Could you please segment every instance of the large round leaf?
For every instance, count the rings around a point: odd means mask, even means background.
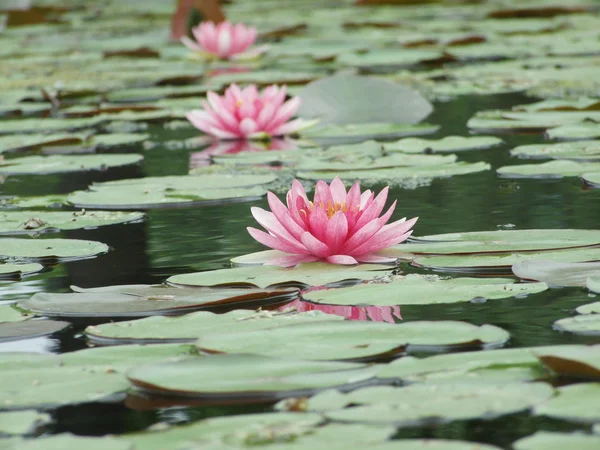
[[[553,388],[545,383],[511,383],[501,384],[458,382],[447,382],[416,384],[399,388],[388,386],[367,387],[345,394],[327,391],[313,397],[307,401],[307,409],[325,411],[325,416],[331,420],[346,422],[389,423],[404,425],[415,425],[425,421],[446,422],[454,420],[477,419],[489,419],[499,416],[526,410],[551,398],[554,394]],[[349,405],[358,405],[351,408],[341,409]]]
[[[578,262],[568,263],[556,262],[543,259],[533,259],[520,262],[512,266],[512,270],[514,274],[523,279],[541,281],[553,286],[585,286],[589,276],[600,276],[600,262]],[[597,255],[596,260],[600,259],[600,248],[596,248]]]
[[[583,434],[579,432],[569,433],[564,433],[543,431],[539,431],[534,434],[516,441],[513,445],[514,450],[562,450],[566,449],[589,450],[597,450],[600,446],[600,436]]]
[[[543,415],[560,419],[569,420],[580,422],[600,422],[600,383],[579,383],[574,385],[563,386],[557,389],[557,396],[540,405],[535,408],[535,413],[539,415]]]
[[[285,356],[292,354],[300,358],[320,360],[365,360],[399,353],[408,348],[413,351],[437,351],[447,346],[453,348],[502,345],[510,337],[507,332],[495,326],[485,325],[478,327],[464,322],[446,321],[437,322],[429,321],[418,321],[401,324],[390,324],[378,322],[354,321],[334,321],[336,322],[309,323],[272,328],[265,330],[242,332],[229,332],[201,335],[196,344],[202,350],[212,352],[235,353],[249,353]]]
[[[352,75],[335,75],[317,80],[305,86],[299,94],[302,103],[297,115],[302,117],[318,118],[321,123],[350,124],[355,123],[372,122],[418,123],[429,115],[433,109],[432,105],[417,92],[410,88],[388,80]]]
[[[105,436],[103,437],[97,437],[79,436],[67,433],[61,434],[39,438],[34,440],[30,439],[21,439],[8,441],[2,450],[45,450],[49,449],[72,450],[79,450],[83,449],[90,450],[135,450],[129,443],[121,441],[114,437]]]
[[[76,155],[72,156],[64,155],[40,156],[32,156],[16,158],[4,161],[4,164],[0,164],[0,174],[9,175],[44,174],[78,172],[93,170],[105,170],[109,168],[137,164],[143,160],[143,156],[135,154],[94,154],[92,155]]]
[[[353,280],[371,280],[384,277],[394,268],[390,266],[365,264],[367,265],[349,266],[335,265],[315,262],[300,264],[293,268],[285,268],[274,266],[252,266],[176,275],[167,279],[167,283],[176,286],[192,286],[247,285],[262,287],[262,288],[279,285],[312,286],[320,286],[332,283]]]
[[[42,239],[20,238],[0,238],[0,258],[14,258],[39,261],[53,260],[68,261],[93,257],[107,252],[110,248],[105,244],[94,241],[67,239]]]
[[[456,136],[447,136],[441,139],[404,138],[395,142],[385,143],[384,148],[387,152],[420,153],[434,152],[435,153],[442,153],[484,149],[500,145],[503,141],[499,138],[490,136],[474,136],[470,137]]]
[[[518,156],[522,158],[559,159],[566,159],[580,161],[600,161],[600,141],[576,141],[574,142],[564,142],[552,144],[541,144],[525,145],[519,146],[511,150],[511,155]]]
[[[371,379],[377,374],[374,368],[358,364],[335,362],[311,361],[289,358],[279,358],[257,355],[243,355],[234,354],[174,359],[167,362],[137,367],[128,372],[128,378],[139,389],[150,394],[168,395],[192,398],[220,398],[225,397],[232,401],[242,402],[246,400],[273,399],[299,395],[308,395],[325,388],[352,386]]]
[[[576,377],[595,378],[600,378],[600,344],[593,346],[572,346],[553,349],[549,348],[542,350],[536,351],[535,354],[544,365],[555,372],[561,375]]]
[[[28,275],[41,271],[45,268],[41,264],[35,263],[24,264],[14,263],[0,263],[0,279],[4,279],[17,278]]]
[[[497,173],[503,177],[512,178],[555,178],[575,176],[581,176],[583,173],[600,170],[600,163],[581,162],[566,160],[554,160],[549,162],[538,164],[531,164],[513,165],[497,168]]]
[[[88,191],[77,191],[69,195],[67,201],[77,207],[105,209],[130,209],[187,206],[191,204],[208,204],[250,200],[258,198],[264,195],[266,191],[262,185],[274,181],[277,177],[273,175],[240,175],[236,176],[216,175],[204,175],[202,176],[181,176],[151,177],[136,179],[130,179],[92,184]]]
[[[179,317],[172,317],[156,316],[138,320],[107,323],[86,328],[85,332],[88,338],[94,342],[106,344],[121,344],[127,342],[138,342],[142,343],[159,342],[193,342],[200,336],[225,330],[229,333],[235,334],[268,329],[281,326],[287,326],[299,323],[323,323],[328,324],[335,320],[343,320],[342,317],[323,313],[319,311],[310,311],[305,313],[234,310],[224,314],[217,314],[203,311],[192,313]]]
[[[238,306],[252,307],[260,304],[275,303],[292,300],[297,296],[297,289],[264,290],[260,289],[212,289],[206,288],[188,289],[141,285],[139,286],[116,286],[103,292],[80,292],[59,294],[45,293],[38,293],[29,299],[19,302],[19,307],[28,310],[37,315],[52,317],[82,318],[117,317],[129,318],[159,315],[179,315],[203,309]]]
[[[141,221],[145,217],[143,213],[135,212],[84,211],[78,211],[74,212],[66,211],[4,211],[0,213],[0,235],[6,235],[78,229],[91,229],[106,225],[119,224]]]
[[[600,187],[600,171],[596,171],[598,172],[587,172],[581,175],[581,177],[585,183],[591,186],[592,187],[596,188]]]
[[[553,327],[555,330],[568,332],[576,334],[595,336],[600,335],[600,314],[591,313],[593,314],[583,314],[558,320],[554,322]]]
[[[304,299],[314,302],[341,305],[375,305],[379,306],[394,305],[429,304],[467,302],[476,299],[495,299],[519,296],[544,291],[548,286],[544,283],[514,283],[508,279],[490,279],[466,278],[444,279],[413,274],[403,277],[399,277],[390,283],[376,284],[366,284],[350,287],[309,292],[303,295]]]
[[[0,413],[0,434],[17,435],[33,434],[37,428],[50,422],[50,416],[47,414],[39,413],[35,411],[17,411],[15,412],[6,412]]]
[[[593,276],[588,277],[587,281],[586,282],[586,287],[591,291],[596,293],[600,293],[600,276],[593,275]]]
[[[57,333],[71,326],[68,322],[49,320],[20,320],[22,321],[10,322],[0,322],[0,342],[4,342],[25,339],[51,335]]]

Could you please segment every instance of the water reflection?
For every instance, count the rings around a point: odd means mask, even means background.
[[[202,151],[190,153],[190,158],[189,162],[190,168],[195,168],[210,165],[212,156],[232,154],[243,152],[278,151],[297,149],[296,143],[288,139],[272,139],[269,141],[248,141],[244,140],[226,141],[215,141],[208,147]]]
[[[295,308],[298,312],[313,311],[321,311],[328,314],[338,315],[351,320],[369,320],[379,322],[396,323],[396,319],[403,320],[400,311],[400,306],[368,306],[364,307],[358,306],[344,306],[320,304],[311,303],[298,299],[279,308],[281,311],[290,308]]]

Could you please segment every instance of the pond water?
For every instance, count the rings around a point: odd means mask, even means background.
[[[38,239],[54,238],[83,239],[108,244],[110,251],[88,259],[46,264],[45,272],[0,282],[0,308],[25,300],[37,293],[70,293],[71,287],[92,288],[117,285],[160,284],[173,275],[230,268],[232,258],[266,249],[247,234],[246,227],[256,225],[249,208],[256,206],[269,209],[264,196],[257,200],[195,206],[145,210],[147,217],[140,222],[41,234]],[[509,152],[519,145],[549,143],[548,137],[539,131],[496,133],[504,142],[493,148],[458,153],[458,161],[490,163],[491,170],[436,179],[417,187],[394,183],[388,197],[399,201],[391,220],[419,216],[414,236],[501,230],[595,230],[600,222],[600,189],[587,188],[579,177],[504,178],[497,175],[496,168],[524,163]],[[555,331],[553,322],[573,315],[576,307],[597,301],[597,296],[582,286],[554,287],[528,295],[489,300],[478,298],[458,303],[398,304],[402,318],[394,320],[399,323],[422,321],[460,321],[475,325],[491,324],[510,333],[510,338],[502,348],[599,344],[598,332],[586,335]],[[145,430],[154,425],[193,423],[205,418],[274,412],[274,400],[237,404],[234,396],[217,399],[155,396],[150,392],[130,391],[129,397],[111,403],[76,401],[47,409],[52,414],[47,424],[34,432],[42,437],[62,433],[90,436],[116,435]],[[139,165],[95,171],[42,175],[7,175],[0,186],[0,196],[7,198],[66,194],[86,189],[93,183],[122,179],[189,174],[191,160],[202,148],[190,148],[183,143],[199,134],[196,129],[152,123],[142,129],[148,136],[144,145],[122,147],[145,158]],[[539,431],[591,433],[593,423],[600,422],[600,413],[586,420],[561,420],[550,415],[532,414],[527,407],[492,418],[482,414],[444,421],[422,420],[415,425],[406,424],[396,430],[393,439],[426,438],[474,441],[508,449],[517,440]],[[433,103],[435,112],[425,120],[440,127],[426,139],[474,135],[467,123],[478,111],[507,110],[517,105],[527,105],[539,99],[519,93],[464,95]],[[2,356],[15,352],[67,355],[90,347],[84,332],[87,326],[110,322],[111,318],[70,318],[73,327],[50,336],[0,341],[0,365],[11,363]],[[440,275],[444,277],[491,276],[518,280],[507,267],[497,273],[437,271],[403,263],[398,266],[396,274]],[[539,378],[556,387],[598,378],[598,366],[582,379],[571,373],[547,373]],[[417,357],[479,349],[483,346],[454,347],[442,344],[433,351],[430,347],[408,353]],[[387,183],[362,184],[377,192]],[[597,412],[598,394],[590,399],[590,408]],[[286,302],[263,307],[284,310]],[[376,360],[387,363],[395,358],[389,354]],[[10,404],[0,402],[0,409],[11,410]],[[22,120],[9,115],[3,122]],[[346,141],[342,138],[332,143],[343,145]],[[534,376],[513,381],[533,381]],[[69,383],[56,389],[70,390]],[[65,205],[63,210],[81,211]],[[40,371],[40,381],[44,384],[44,371]],[[0,211],[13,209],[10,204]],[[0,447],[3,441],[0,427]]]

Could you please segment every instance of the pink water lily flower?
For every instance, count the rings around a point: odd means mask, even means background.
[[[275,85],[268,86],[260,93],[255,85],[251,85],[242,90],[238,85],[232,84],[226,90],[222,97],[211,91],[207,92],[207,100],[202,103],[204,109],[193,110],[186,114],[189,121],[198,129],[219,139],[260,139],[291,134],[314,124],[317,121],[308,121],[301,119],[290,120],[300,106],[300,97],[294,97],[285,102],[286,86],[279,87]]]
[[[195,39],[195,41],[186,36],[181,38],[182,43],[195,52],[206,53],[216,56],[222,59],[230,59],[239,56],[245,53],[250,57],[255,56],[264,50],[259,48],[254,54],[246,53],[256,40],[257,36],[257,32],[256,28],[239,24],[234,25],[227,21],[216,24],[211,21],[205,21],[200,23],[197,27],[192,28],[192,33]]]
[[[309,200],[303,187],[299,181],[294,180],[291,188],[287,195],[287,207],[272,193],[268,191],[268,202],[272,213],[257,207],[251,209],[253,216],[269,233],[251,227],[247,228],[251,236],[264,245],[288,254],[268,261],[267,264],[288,267],[304,262],[325,261],[335,264],[356,264],[360,262],[393,262],[394,259],[376,254],[376,252],[406,240],[412,233],[411,229],[418,218],[407,220],[403,219],[387,224],[395,209],[396,200],[385,214],[381,215],[387,199],[389,187],[384,188],[376,197],[369,189],[361,194],[359,184],[355,183],[348,192],[340,179],[336,177],[329,186],[324,180],[317,182],[313,201]]]

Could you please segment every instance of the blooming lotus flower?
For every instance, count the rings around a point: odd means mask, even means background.
[[[388,194],[389,187],[384,188],[376,197],[369,189],[361,194],[359,184],[355,183],[348,193],[338,176],[328,186],[323,180],[317,183],[313,201],[309,200],[303,187],[299,181],[294,180],[292,187],[287,194],[287,207],[272,193],[268,191],[268,202],[272,213],[257,207],[251,209],[253,216],[269,233],[251,227],[247,228],[251,236],[264,245],[287,254],[270,260],[267,264],[288,267],[302,262],[325,261],[335,264],[356,264],[360,262],[393,262],[394,259],[375,254],[378,251],[406,240],[412,233],[411,229],[418,218],[407,220],[403,219],[387,224],[396,207],[396,202],[381,216]]]
[[[234,25],[227,21],[216,24],[211,21],[205,21],[200,23],[197,27],[192,28],[192,33],[195,39],[195,41],[186,36],[181,38],[182,43],[195,52],[206,53],[217,56],[222,59],[230,59],[234,57],[238,57],[246,52],[254,43],[257,37],[257,32],[256,28],[239,24]],[[255,56],[265,49],[256,49],[255,53],[245,53],[249,57]]]
[[[225,92],[224,96],[220,96],[214,92],[208,91],[207,100],[203,102],[204,110],[191,110],[186,116],[195,127],[208,134],[221,139],[253,139],[280,136],[296,132],[315,123],[317,121],[306,121],[301,119],[289,120],[300,106],[300,100],[297,96],[285,102],[286,86],[272,85],[266,88],[260,93],[254,84],[242,89],[233,83]]]

